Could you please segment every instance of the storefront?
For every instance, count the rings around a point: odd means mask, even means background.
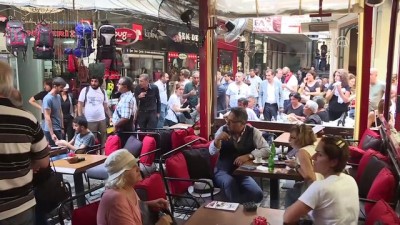
[[[221,73],[228,72],[232,72],[234,75],[237,71],[238,55],[238,41],[233,41],[235,42],[229,43],[225,42],[223,39],[219,39],[218,42],[217,46],[218,50],[218,57],[217,61],[218,65],[218,71],[223,72]]]

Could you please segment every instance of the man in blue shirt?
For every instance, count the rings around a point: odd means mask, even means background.
[[[51,146],[55,146],[55,141],[62,139],[62,134],[64,126],[63,123],[63,116],[61,108],[61,98],[59,93],[61,93],[66,85],[66,83],[64,79],[60,77],[57,77],[53,79],[51,91],[44,97],[42,107],[43,112],[45,119],[44,127],[43,128],[46,138]]]

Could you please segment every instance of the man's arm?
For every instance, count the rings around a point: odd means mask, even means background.
[[[44,111],[44,113],[45,121],[49,129],[50,134],[52,135],[54,134],[52,125],[51,116],[51,109],[47,108]]]
[[[217,137],[210,143],[209,148],[209,153],[212,155],[214,155],[218,153],[221,147],[221,142],[222,140],[217,139],[223,131],[223,126],[221,126],[217,131],[214,136]]]
[[[157,86],[155,86],[156,88],[155,87],[156,96],[155,94],[156,98],[157,109],[157,113],[159,116],[161,109],[161,104],[159,90]]]
[[[270,150],[269,146],[267,142],[263,137],[261,131],[260,131],[256,128],[252,128],[254,129],[253,134],[253,143],[255,144],[256,148],[256,149],[251,152],[252,155],[256,157],[258,157],[267,158],[270,154]]]
[[[108,118],[112,119],[112,115],[110,110],[108,106],[108,103],[106,102],[103,103],[104,110],[106,114],[108,117]]]
[[[84,114],[82,113],[83,107],[83,102],[79,101],[78,100],[77,109],[78,116],[82,116]]]
[[[42,109],[41,105],[38,104],[33,96],[29,99],[29,103],[36,108],[40,110],[42,110]]]

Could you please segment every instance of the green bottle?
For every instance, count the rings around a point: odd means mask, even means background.
[[[275,163],[274,165],[274,160],[276,153],[276,151],[274,143],[272,141],[270,152],[271,150],[271,152],[268,159],[268,164],[269,172],[273,172],[274,171]]]

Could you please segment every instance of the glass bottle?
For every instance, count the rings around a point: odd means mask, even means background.
[[[275,166],[274,162],[275,154],[276,156],[276,151],[275,146],[273,140],[271,144],[270,154],[268,160],[268,164],[269,172],[273,172],[274,170],[274,166]]]

